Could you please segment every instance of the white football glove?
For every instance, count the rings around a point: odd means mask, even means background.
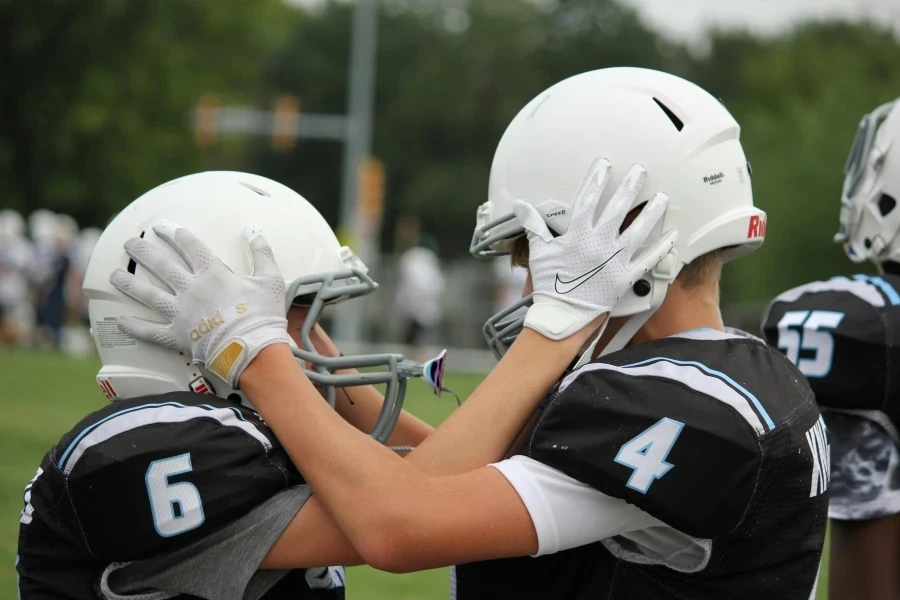
[[[181,256],[188,268],[158,246],[137,237],[125,242],[126,253],[170,288],[170,292],[118,268],[110,276],[110,283],[123,293],[167,318],[170,323],[160,323],[132,316],[118,317],[118,326],[121,331],[141,340],[185,353],[194,362],[223,379],[231,388],[238,389],[240,375],[262,349],[272,344],[289,343],[285,303],[285,284],[275,261],[274,254],[256,226],[249,225],[242,231],[252,263],[250,276],[236,275],[201,241],[186,229],[170,221],[162,221],[153,225],[153,230]]]
[[[662,193],[657,194],[622,234],[618,232],[646,178],[646,170],[640,165],[633,165],[611,200],[598,216],[601,195],[609,179],[611,166],[607,159],[596,159],[575,200],[567,232],[555,238],[539,211],[532,205],[520,199],[514,202],[514,211],[520,225],[526,230],[529,242],[529,266],[534,288],[533,304],[527,312],[524,325],[553,340],[561,340],[576,333],[604,313],[608,313],[641,276],[652,268],[664,257],[677,241],[677,231],[670,232],[650,248],[636,257],[636,252],[668,208],[668,196]]]

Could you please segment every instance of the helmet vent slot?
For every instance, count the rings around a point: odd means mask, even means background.
[[[886,216],[889,213],[896,207],[897,203],[895,199],[891,196],[887,194],[882,194],[879,199],[878,204],[879,210],[882,217]]]
[[[665,105],[658,99],[654,97],[653,100],[658,105],[671,121],[678,131],[682,130],[684,126],[683,122]]]
[[[269,193],[251,184],[244,182],[238,182],[238,184],[252,191],[261,196],[268,197],[272,197]]]
[[[129,259],[129,261],[127,267],[127,271],[131,274],[135,274],[136,267],[136,263],[133,259]],[[144,238],[146,231],[142,231],[139,236],[140,238]]]

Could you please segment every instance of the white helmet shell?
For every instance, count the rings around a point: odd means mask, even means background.
[[[88,300],[92,334],[103,364],[97,379],[107,396],[122,398],[187,390],[211,383],[200,369],[178,353],[138,341],[118,331],[116,321],[119,315],[133,315],[156,321],[164,320],[159,314],[125,296],[109,283],[109,277],[115,268],[128,269],[138,277],[165,286],[126,255],[123,246],[128,239],[139,236],[175,254],[152,230],[151,225],[164,217],[188,228],[209,246],[222,261],[236,273],[249,274],[249,262],[240,233],[249,222],[259,225],[272,248],[288,285],[298,278],[319,273],[338,272],[346,269],[339,243],[326,221],[310,203],[291,189],[263,177],[238,172],[206,172],[177,179],[149,191],[120,212],[101,235],[93,251],[85,275],[83,290]],[[217,395],[226,397],[233,391],[221,389],[221,384],[215,387]],[[317,285],[311,285],[297,294],[313,293]]]
[[[556,84],[529,102],[512,121],[499,143],[491,170],[488,202],[479,208],[471,250],[477,257],[508,253],[513,240],[524,233],[512,216],[513,201],[520,198],[538,207],[551,229],[562,234],[568,225],[575,196],[594,159],[607,158],[613,169],[602,200],[607,203],[634,163],[644,165],[648,178],[634,206],[642,205],[659,192],[668,193],[670,204],[664,220],[646,242],[651,245],[665,232],[677,227],[681,235],[673,251],[646,280],[651,284],[650,292],[640,297],[631,291],[614,307],[613,316],[644,314],[644,320],[662,303],[667,286],[685,264],[710,251],[724,248],[726,261],[750,252],[762,245],[766,228],[766,213],[753,206],[750,168],[739,140],[740,126],[719,100],[691,82],[666,73],[638,68],[608,68],[580,74]]]
[[[877,263],[888,262],[900,262],[900,211],[896,206],[900,198],[900,102],[895,101],[883,105],[863,117],[845,167],[845,180],[842,192],[842,206],[840,216],[840,229],[834,240],[844,244],[845,252],[850,259],[856,262],[871,260]]]

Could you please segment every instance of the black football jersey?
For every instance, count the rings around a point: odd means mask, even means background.
[[[810,283],[785,292],[773,300],[763,320],[763,332],[768,343],[784,352],[808,379],[820,406],[827,409],[882,412],[890,419],[887,425],[895,436],[900,424],[900,292],[900,277],[893,275],[874,276],[858,275],[850,278],[836,277],[827,281]]]
[[[21,519],[17,561],[21,600],[95,600],[100,597],[99,578],[111,563],[142,560],[183,547],[238,519],[285,488],[304,483],[272,432],[254,411],[221,398],[184,392],[117,401],[84,418],[46,454],[34,479],[27,486]],[[311,590],[302,571],[291,572],[263,596],[264,600],[343,599],[343,590]],[[180,594],[178,600],[194,597]]]
[[[455,589],[458,600],[489,598],[599,599],[757,600],[761,598],[808,600],[815,584],[824,540],[827,511],[827,439],[812,391],[795,366],[761,340],[742,334],[700,330],[635,346],[603,357],[568,375],[545,411],[523,453],[605,494],[631,503],[694,541],[704,553],[688,567],[675,556],[654,555],[625,535],[544,556],[489,561],[456,567]]]

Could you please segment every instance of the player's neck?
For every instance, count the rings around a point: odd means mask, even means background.
[[[892,261],[882,263],[882,268],[886,274],[896,275],[900,276],[900,263]]]
[[[662,305],[637,333],[632,340],[632,344],[640,344],[696,329],[708,328],[723,331],[724,327],[719,306],[718,285],[707,285],[686,289],[676,280],[669,288],[665,299]]]

